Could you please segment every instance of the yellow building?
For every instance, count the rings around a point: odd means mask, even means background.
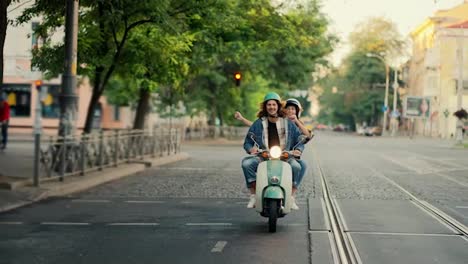
[[[409,64],[408,89],[406,96],[422,96],[430,98],[430,117],[426,119],[415,119],[415,134],[420,135],[447,138],[454,137],[456,133],[456,119],[453,114],[458,108],[457,85],[460,67],[463,74],[462,108],[468,109],[468,0],[462,4],[447,10],[439,10],[432,17],[428,18],[410,34],[413,42],[412,57]]]

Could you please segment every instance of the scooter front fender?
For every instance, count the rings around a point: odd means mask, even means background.
[[[284,199],[284,193],[283,189],[278,186],[268,186],[264,191],[263,198],[276,199]]]

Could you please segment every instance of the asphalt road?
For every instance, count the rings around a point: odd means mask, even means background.
[[[324,208],[321,173],[327,181],[332,199],[342,219],[345,232],[360,263],[465,263],[468,258],[468,238],[451,225],[420,205],[425,202],[439,209],[464,227],[468,226],[468,151],[454,148],[442,141],[358,137],[344,134],[319,132],[316,138],[307,146],[304,156],[310,168],[299,191],[298,197],[300,210],[279,219],[277,233],[268,233],[266,219],[245,208],[247,195],[239,162],[244,153],[240,146],[215,145],[205,146],[194,144],[182,147],[192,158],[188,160],[149,170],[139,175],[112,182],[72,196],[52,199],[0,215],[0,263],[251,263],[334,263],[335,255],[329,223]]]

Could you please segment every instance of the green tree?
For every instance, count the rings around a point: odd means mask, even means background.
[[[18,2],[18,0],[1,0],[0,3],[0,92],[1,92],[3,84],[4,68],[4,46],[6,37],[6,33],[8,25],[11,21],[8,18],[8,12],[7,10],[10,5],[15,2]]]
[[[315,69],[315,65],[324,62],[322,58],[332,50],[334,38],[326,34],[327,24],[326,20],[314,5],[315,1],[310,2],[311,7],[290,10],[286,13],[281,13],[268,1],[227,1],[229,7],[217,24],[207,25],[208,29],[194,45],[191,67],[194,73],[187,91],[188,99],[199,98],[206,102],[207,110],[211,125],[217,118],[221,124],[233,122],[232,113],[236,110],[247,109],[247,116],[252,116],[258,108],[259,99],[253,102],[252,98],[258,98],[258,93],[251,93],[256,89],[263,94],[268,90],[275,90],[286,96],[286,91],[305,87],[304,83],[310,80],[311,72]],[[243,73],[242,86],[239,88],[234,85],[233,74],[238,71]]]
[[[385,63],[389,64],[397,62],[399,58],[405,57],[406,51],[406,43],[392,22],[383,18],[371,18],[358,25],[355,31],[351,33],[350,37],[351,51],[340,66],[338,71],[334,71],[321,82],[325,91],[330,91],[321,95],[321,103],[323,108],[328,110],[327,114],[322,114],[321,119],[330,118],[331,121],[339,123],[346,123],[352,126],[357,123],[366,122],[370,125],[377,125],[382,115],[381,108],[383,104],[385,91],[384,86],[386,78]],[[341,113],[336,112],[337,102],[330,97],[333,86],[339,86],[342,97],[341,108]],[[367,56],[370,52],[381,57],[382,59]]]
[[[78,56],[79,74],[90,76],[93,87],[93,91],[87,114],[84,130],[85,133],[89,133],[92,126],[93,115],[99,99],[106,88],[117,67],[129,67],[122,58],[128,39],[134,30],[146,24],[153,24],[170,29],[172,19],[182,19],[188,14],[202,10],[206,6],[210,5],[215,1],[200,1],[194,0],[190,1],[176,0],[150,0],[136,3],[129,0],[113,0],[109,1],[101,0],[96,1],[82,0],[80,4]],[[26,9],[22,16],[17,20],[21,23],[27,21],[40,14],[43,18],[43,22],[37,30],[48,36],[64,24],[64,8],[63,1],[57,0],[39,0],[30,8]],[[63,43],[54,43],[47,37],[44,46],[33,53],[33,64],[46,73],[48,77],[56,76],[63,71]]]

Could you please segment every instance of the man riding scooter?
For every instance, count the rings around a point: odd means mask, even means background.
[[[282,151],[291,151],[293,155],[287,161],[291,166],[293,177],[299,175],[301,171],[301,166],[295,157],[300,157],[304,148],[304,144],[299,141],[301,132],[294,123],[284,116],[282,109],[281,98],[277,93],[271,92],[265,95],[261,108],[257,114],[258,119],[251,126],[244,141],[244,150],[252,156],[245,157],[242,161],[242,167],[247,186],[250,191],[250,197],[247,208],[253,208],[256,203],[256,175],[258,166],[262,159],[261,157],[257,156],[259,149],[268,150],[273,146],[279,146]],[[294,197],[291,197],[291,209],[298,210]]]

